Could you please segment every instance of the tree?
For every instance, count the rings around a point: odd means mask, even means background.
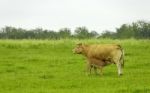
[[[98,37],[99,34],[95,31],[91,31],[89,34],[91,38],[95,38]]]
[[[75,37],[81,39],[89,38],[90,36],[88,29],[85,27],[77,27],[75,30]]]
[[[116,33],[108,30],[107,30],[103,31],[103,32],[99,38],[116,38]]]
[[[67,38],[71,37],[71,30],[68,28],[63,28],[59,30],[59,34],[60,38]]]
[[[143,21],[139,21],[137,22],[138,26],[138,27],[140,38],[150,38],[150,22]]]
[[[127,38],[133,38],[135,33],[134,34],[133,27],[127,24],[123,24],[120,28],[116,29],[117,33],[117,37],[120,38],[124,39]]]
[[[139,38],[137,39],[144,38],[150,38],[150,22],[142,21],[136,21],[138,22],[134,22],[131,24],[123,24],[120,28],[116,29],[117,33],[116,31],[117,37],[118,38]]]

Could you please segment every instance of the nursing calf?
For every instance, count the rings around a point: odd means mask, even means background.
[[[116,64],[118,71],[118,75],[122,75],[123,73],[122,74],[122,69],[124,65],[124,60],[123,58],[124,54],[123,50],[121,46],[117,44],[99,44],[91,45],[87,45],[80,43],[81,44],[77,44],[77,45],[73,50],[74,53],[77,54],[81,54],[85,56],[87,60],[87,68],[88,72],[92,73],[91,72],[91,70],[93,67],[96,73],[96,69],[99,68],[101,72],[102,75],[102,71],[103,67],[109,64]]]

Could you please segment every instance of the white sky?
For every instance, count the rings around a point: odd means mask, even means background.
[[[85,26],[90,30],[95,30],[100,33],[104,30],[110,30],[115,31],[115,28],[120,26],[121,24],[128,23],[139,20],[148,20],[149,22],[150,16],[150,0],[0,0],[0,28],[7,26],[21,27],[22,28],[31,29],[35,28],[40,27],[44,29],[58,30],[58,29],[66,27],[71,28],[71,30],[73,30],[77,27],[81,26]]]

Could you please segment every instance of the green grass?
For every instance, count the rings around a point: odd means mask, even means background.
[[[94,39],[92,40],[56,40],[58,41],[52,40],[0,40],[0,93],[150,93],[150,40],[136,40],[132,39],[128,40],[108,40],[110,39],[102,40],[98,40]],[[93,74],[90,76],[85,75],[85,58],[80,55],[75,55],[71,52],[76,43],[81,42],[90,44],[99,43],[99,44],[108,43],[117,43],[122,45],[125,50],[125,59],[124,76],[118,77],[117,73],[116,66],[112,64],[104,68],[104,76],[98,76]]]

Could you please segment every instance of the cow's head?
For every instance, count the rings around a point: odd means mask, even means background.
[[[78,54],[82,54],[84,50],[83,47],[84,45],[82,43],[78,43],[74,49],[73,48],[73,53]]]

